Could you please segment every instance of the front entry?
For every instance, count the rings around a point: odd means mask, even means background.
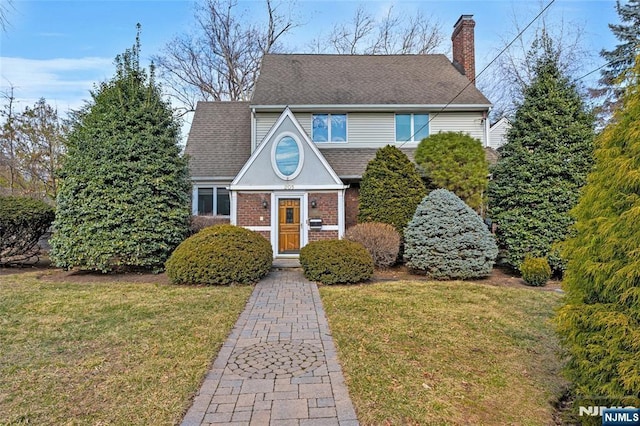
[[[278,250],[279,254],[297,254],[300,250],[300,234],[301,230],[300,221],[300,199],[279,199],[278,204],[278,228],[279,236]]]

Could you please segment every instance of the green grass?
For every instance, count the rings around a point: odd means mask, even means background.
[[[558,348],[549,319],[562,298],[558,293],[512,288],[493,287],[467,282],[395,282],[359,286],[321,287],[320,291],[352,398],[361,424],[479,424],[495,424],[544,425],[552,423],[552,401],[560,395],[564,383],[559,374]]]
[[[180,420],[214,356],[232,328],[251,291],[252,287],[186,287],[148,284],[112,283],[87,284],[51,283],[38,280],[34,274],[0,275],[0,424],[174,424]]]

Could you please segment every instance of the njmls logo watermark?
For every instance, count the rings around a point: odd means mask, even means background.
[[[578,415],[581,417],[601,417],[603,426],[640,426],[640,399],[634,396],[630,396],[614,400],[610,398],[603,397],[585,398],[575,401],[578,408]]]
[[[640,409],[634,408],[607,408],[602,413],[602,426],[640,426]]]

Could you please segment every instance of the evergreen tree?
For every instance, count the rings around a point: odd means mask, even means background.
[[[602,112],[609,115],[617,103],[624,90],[626,84],[624,80],[625,71],[633,67],[635,58],[640,52],[640,0],[629,0],[624,4],[617,0],[616,9],[621,22],[617,24],[609,24],[609,28],[620,43],[612,50],[603,49],[600,54],[608,63],[602,70],[600,82],[601,88],[594,90],[595,95],[604,97]]]
[[[640,62],[636,61],[636,65],[630,76],[630,85],[623,99],[622,109],[616,110],[613,122],[598,136],[595,166],[589,176],[578,205],[571,211],[575,219],[575,234],[562,245],[562,250],[568,261],[563,286],[566,293],[564,306],[558,311],[557,324],[562,342],[569,355],[566,370],[579,399],[600,396],[610,398],[607,402],[639,406],[640,400],[640,162]]]
[[[554,243],[564,240],[572,222],[569,211],[575,205],[592,163],[593,127],[593,116],[585,110],[584,104],[575,86],[559,71],[556,54],[550,39],[543,37],[541,45],[544,50],[537,63],[535,78],[525,90],[523,103],[519,106],[507,137],[507,142],[501,149],[501,158],[493,169],[493,178],[488,189],[490,217],[498,224],[497,236],[500,247],[506,251],[506,261],[513,269],[518,269],[526,254],[536,257],[548,257],[551,267],[557,271],[563,270],[562,262],[557,253],[552,247]]]
[[[488,181],[489,169],[482,144],[479,140],[460,132],[442,132],[437,134],[431,135],[420,142],[415,154],[416,163],[421,167],[425,175],[429,189],[443,188],[453,192],[475,211],[482,212]]]
[[[438,189],[433,191],[421,201],[405,231],[405,258],[409,268],[435,279],[462,279],[489,276],[498,251],[494,237],[479,216],[455,194],[445,189]]]
[[[153,66],[148,74],[139,64],[139,27],[135,46],[115,58],[116,74],[112,79],[99,85],[92,94],[92,100],[75,118],[68,142],[68,154],[63,163],[57,203],[58,208],[54,225],[56,231],[51,243],[51,257],[59,267],[107,271],[131,268],[149,268],[159,271],[171,252],[186,236],[189,213],[188,202],[189,185],[187,162],[180,154],[179,141],[179,125],[154,78]]]
[[[426,194],[426,190],[416,167],[402,151],[396,147],[388,145],[376,151],[376,156],[368,163],[360,184],[359,211],[358,222],[381,222],[391,224],[402,234],[404,228],[412,217],[418,204]]]

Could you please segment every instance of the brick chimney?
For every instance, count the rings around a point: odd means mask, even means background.
[[[471,82],[475,85],[475,56],[474,33],[475,22],[472,15],[462,15],[455,24],[452,36],[453,54],[453,62]]]

